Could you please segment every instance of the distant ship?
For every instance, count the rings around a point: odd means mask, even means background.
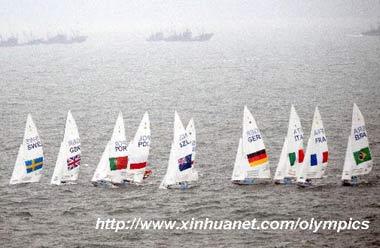
[[[78,35],[74,35],[71,37],[66,36],[68,35],[62,34],[58,34],[54,36],[49,38],[45,41],[43,41],[43,44],[65,44],[80,43],[86,41],[87,37],[88,36]]]
[[[371,36],[380,36],[380,26],[379,24],[377,28],[373,28],[367,31],[362,33],[362,35]]]
[[[2,36],[0,36],[0,47],[6,47],[23,46],[30,45],[51,44],[68,44],[79,43],[83,42],[87,40],[87,36],[82,35],[74,34],[70,36],[63,34],[57,34],[57,35],[50,37],[46,39],[40,38],[32,38],[28,41],[23,43],[19,43],[18,38],[14,36],[9,37],[9,38],[5,39],[4,40]]]
[[[191,31],[187,29],[185,32],[179,33],[175,33],[171,35],[165,37],[165,36],[162,32],[158,32],[150,35],[147,39],[147,41],[158,41],[175,42],[173,41],[185,42],[200,41],[198,42],[206,41],[210,40],[214,34],[212,33],[202,33],[194,37]]]
[[[19,45],[18,40],[18,38],[13,36],[9,37],[10,38],[3,39],[3,38],[0,34],[0,47],[12,47],[17,46]]]

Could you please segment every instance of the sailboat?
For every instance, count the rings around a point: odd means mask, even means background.
[[[30,114],[28,114],[27,119],[24,135],[23,142],[20,146],[19,149],[15,165],[10,182],[11,185],[15,184],[39,182],[40,181],[44,158],[43,153],[43,147],[35,125]]]
[[[183,125],[177,112],[175,112],[174,125],[174,137],[172,142],[168,165],[167,171],[162,182],[160,186],[161,189],[165,189],[179,187],[182,189],[185,189],[190,187],[189,183],[193,183],[198,180],[198,173],[193,166],[192,158],[193,154],[193,143],[191,137],[185,129]],[[195,133],[192,133],[194,138],[195,142]]]
[[[304,159],[303,140],[303,132],[301,124],[300,119],[293,105],[292,104],[287,135],[285,139],[277,168],[275,173],[274,180],[275,184],[288,184],[292,182],[297,176],[299,172],[302,165]]]
[[[78,178],[81,161],[81,157],[80,140],[77,126],[75,121],[70,110],[67,116],[63,141],[62,140],[54,171],[51,181],[51,184],[58,185],[66,183],[74,183]]]
[[[129,143],[128,150],[128,165],[126,171],[126,177],[124,180],[125,184],[132,183],[140,183],[149,176],[150,176],[152,172],[146,168],[148,164],[148,159],[150,147],[151,136],[149,116],[147,112],[146,112],[143,117],[136,133],[133,140]]]
[[[348,138],[347,148],[345,156],[344,166],[342,174],[342,184],[345,186],[350,186],[358,184],[358,176],[367,174],[371,172],[373,166],[373,162],[369,146],[368,135],[365,126],[364,118],[357,105],[354,102],[352,117],[351,135]]]
[[[253,116],[246,106],[244,107],[243,128],[242,138],[240,138],[233,171],[231,179],[233,183],[241,185],[247,185],[254,184],[255,179],[270,179],[270,171],[268,158],[262,136],[258,128],[255,120]]]
[[[312,185],[311,180],[314,179],[320,179],[324,174],[328,161],[328,149],[327,140],[321,116],[318,107],[316,107],[314,115],[313,120],[311,131],[306,150],[305,158],[301,167],[300,172],[297,176],[297,185],[301,187],[307,187]]]
[[[120,112],[117,119],[113,132],[111,139],[107,144],[93,176],[92,180],[91,180],[94,186],[109,187],[117,187],[122,184],[125,177],[125,171],[127,167],[128,163],[128,144],[126,140],[124,124],[122,113]]]

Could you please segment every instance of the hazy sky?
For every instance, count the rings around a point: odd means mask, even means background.
[[[380,0],[264,0],[260,1],[236,0],[153,0],[145,1],[115,0],[0,0],[0,30],[4,32],[37,31],[49,31],[63,29],[73,29],[88,32],[141,30],[153,30],[163,28],[189,27],[209,28],[232,27],[244,24],[254,24],[275,21],[288,21],[294,19],[314,19],[323,18],[328,19],[335,18],[351,20],[356,18],[366,20],[375,24],[380,20]]]

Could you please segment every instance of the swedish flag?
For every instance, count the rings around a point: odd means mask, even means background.
[[[27,173],[30,173],[37,170],[42,169],[43,165],[43,157],[38,157],[38,158],[30,160],[26,160],[25,162]]]

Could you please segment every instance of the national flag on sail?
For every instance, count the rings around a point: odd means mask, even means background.
[[[38,157],[38,158],[30,160],[26,160],[25,163],[27,173],[30,173],[37,170],[42,169],[43,165],[43,157]]]
[[[322,163],[327,163],[328,161],[329,154],[328,151],[326,151],[322,153]]]
[[[263,149],[258,151],[247,155],[248,161],[250,166],[253,167],[266,163],[268,161],[268,157],[266,153],[265,149]]]
[[[318,165],[317,154],[311,154],[310,159],[310,165],[313,166],[317,166]]]
[[[124,157],[109,158],[109,162],[111,171],[118,170],[126,169],[128,164],[128,156],[122,156]]]
[[[192,159],[191,161],[192,154],[190,154],[186,156],[182,158],[181,157],[178,161],[179,169],[181,171],[183,171],[192,167]]]
[[[304,151],[305,150],[302,149],[298,150],[298,162],[301,163],[303,162],[304,158]]]
[[[131,170],[136,169],[142,169],[146,167],[147,166],[147,162],[143,162],[139,163],[132,163],[130,164],[130,168]]]
[[[296,156],[295,152],[290,153],[288,154],[289,158],[290,164],[292,167],[294,165],[296,160]]]
[[[295,164],[297,157],[295,152],[293,152],[288,154],[290,163],[291,167],[292,166]],[[298,152],[298,163],[302,163],[304,159],[304,153],[303,149],[299,149]]]
[[[373,158],[371,158],[371,154],[369,148],[370,147],[366,147],[361,149],[360,150],[353,153],[355,159],[356,165],[360,165],[359,164],[364,162],[369,161]]]
[[[68,170],[71,170],[79,166],[80,166],[81,160],[81,158],[80,154],[78,154],[74,156],[67,159],[67,164]]]

